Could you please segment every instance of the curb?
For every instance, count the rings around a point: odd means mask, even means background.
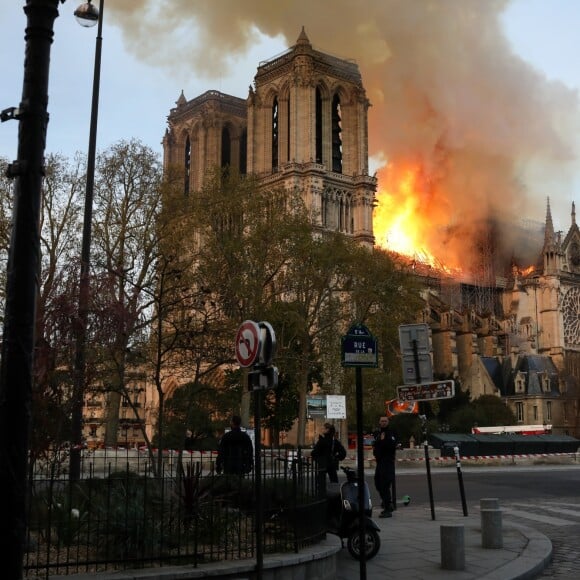
[[[510,524],[510,527],[516,529],[529,539],[525,548],[519,557],[488,574],[479,578],[481,580],[531,580],[537,577],[547,566],[551,562],[553,554],[553,547],[551,542],[548,537],[532,528],[515,524]]]

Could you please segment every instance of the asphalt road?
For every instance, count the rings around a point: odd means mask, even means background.
[[[580,577],[580,550],[577,542],[580,537],[580,465],[535,465],[537,466],[471,467],[461,469],[467,509],[470,515],[478,511],[480,498],[489,497],[498,498],[503,511],[503,521],[525,525],[537,529],[552,540],[554,551],[553,561],[539,578],[556,580]],[[431,479],[433,495],[433,508],[435,516],[444,510],[463,510],[458,475],[455,467],[431,469]],[[410,495],[413,505],[422,505],[430,509],[429,488],[425,466],[421,468],[404,468],[397,471],[397,496],[400,500],[404,494]],[[365,471],[365,477],[371,490],[374,505],[378,505],[379,499],[374,488],[372,471]],[[400,506],[395,517],[404,517],[404,507]]]

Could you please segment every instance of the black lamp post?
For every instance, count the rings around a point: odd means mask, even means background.
[[[86,180],[86,186],[82,238],[77,327],[76,332],[76,348],[73,375],[73,391],[71,429],[70,480],[75,481],[80,478],[83,420],[83,407],[86,376],[86,344],[88,320],[89,299],[90,251],[91,242],[93,199],[95,167],[97,127],[100,80],[103,12],[104,0],[99,0],[98,10],[89,0],[76,9],[74,14],[78,22],[83,26],[90,27],[98,23],[96,42],[91,113]]]
[[[11,107],[2,111],[0,121],[17,119],[19,123],[17,160],[9,165],[7,175],[14,178],[14,207],[7,270],[6,299],[0,375],[0,480],[4,484],[5,493],[0,520],[0,556],[3,577],[19,580],[23,577],[23,562],[26,532],[26,488],[28,451],[32,396],[32,382],[36,308],[40,265],[40,240],[41,188],[44,171],[44,152],[48,119],[47,111],[49,70],[54,21],[58,15],[59,0],[27,0],[24,10],[26,15],[24,74],[22,97],[19,107]]]

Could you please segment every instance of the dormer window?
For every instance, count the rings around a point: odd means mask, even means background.
[[[541,378],[542,388],[543,392],[548,394],[551,390],[551,383],[550,378],[547,374],[543,374]]]
[[[525,391],[525,378],[522,374],[518,374],[515,381],[515,391],[518,393],[524,393]]]

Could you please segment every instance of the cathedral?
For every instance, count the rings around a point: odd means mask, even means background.
[[[442,377],[458,379],[463,389],[468,389],[473,399],[483,395],[498,395],[514,413],[519,424],[545,425],[556,434],[579,435],[578,405],[580,370],[580,231],[576,222],[575,205],[572,204],[570,228],[566,234],[554,231],[550,205],[548,200],[543,240],[531,237],[527,243],[537,242],[537,260],[535,264],[512,264],[511,272],[506,277],[496,277],[493,285],[479,286],[441,278],[426,284],[425,305],[421,320],[431,327],[433,361],[435,374]],[[479,294],[488,300],[474,299]]]
[[[248,173],[259,176],[264,186],[299,191],[312,217],[313,227],[341,232],[370,247],[374,243],[372,213],[377,180],[368,174],[368,129],[367,112],[370,105],[366,96],[358,66],[354,63],[314,50],[303,28],[295,45],[280,55],[260,63],[246,100],[211,90],[189,101],[182,94],[168,116],[168,127],[164,140],[164,165],[184,168],[184,192],[199,190],[207,172],[214,167],[233,167],[242,174]]]
[[[183,194],[199,190],[208,171],[217,167],[233,167],[242,174],[256,174],[264,186],[299,191],[310,213],[314,229],[339,231],[372,248],[374,241],[372,216],[377,182],[368,170],[368,101],[357,64],[313,49],[303,28],[295,44],[280,55],[260,63],[246,99],[211,90],[189,101],[182,93],[168,117],[168,126],[163,142],[165,168],[178,167],[184,171]],[[485,394],[498,395],[513,411],[519,424],[550,424],[554,433],[578,435],[578,380],[580,376],[580,234],[573,205],[570,228],[565,235],[554,231],[549,202],[541,239],[530,238],[538,260],[533,266],[513,264],[507,276],[487,279],[482,283],[468,283],[431,272],[424,280],[424,308],[416,321],[430,324],[433,366],[436,379],[453,378],[475,398]]]

